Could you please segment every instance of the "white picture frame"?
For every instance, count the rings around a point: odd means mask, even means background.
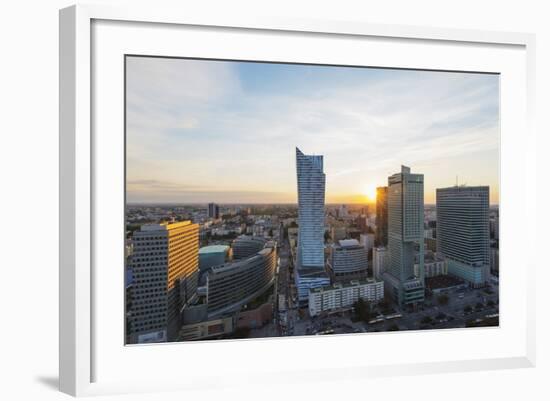
[[[521,141],[507,136],[509,152],[503,148],[501,166],[513,164],[517,169],[502,168],[501,182],[517,179],[535,191],[535,134],[532,128],[534,104],[534,34],[368,24],[358,22],[302,20],[270,18],[216,18],[209,15],[187,14],[185,9],[170,10],[151,8],[113,8],[106,6],[79,5],[60,10],[60,328],[60,390],[73,395],[85,395],[147,391],[198,389],[206,378],[200,369],[185,372],[185,380],[176,380],[172,377],[151,376],[149,381],[122,375],[118,378],[100,371],[107,362],[120,370],[122,362],[108,352],[102,308],[93,297],[100,285],[103,297],[115,296],[116,286],[102,286],[104,276],[94,270],[103,258],[97,252],[97,230],[105,225],[98,220],[105,208],[96,196],[104,182],[99,168],[98,155],[119,165],[123,157],[117,144],[107,154],[104,140],[96,141],[94,131],[100,124],[94,118],[102,118],[101,106],[93,102],[93,96],[106,96],[92,84],[93,73],[102,74],[95,83],[115,79],[102,73],[103,64],[93,58],[106,46],[105,35],[118,31],[106,53],[118,54],[133,35],[123,36],[119,31],[133,29],[136,36],[145,25],[160,32],[151,34],[151,43],[140,46],[155,45],[155,40],[173,34],[179,28],[191,27],[202,32],[216,31],[216,35],[252,35],[264,35],[266,40],[277,40],[276,35],[298,36],[306,41],[319,36],[329,41],[337,37],[342,43],[366,39],[435,45],[441,47],[455,46],[457,52],[478,48],[483,53],[486,47],[511,51],[500,62],[511,59],[509,78],[523,94],[508,105],[510,93],[503,93],[502,113],[504,131],[514,128],[522,130]],[[414,352],[397,362],[372,354],[372,361],[331,360],[329,365],[324,355],[331,353],[330,349],[352,346],[366,340],[362,335],[319,339],[299,338],[234,342],[205,342],[186,349],[188,355],[199,354],[208,346],[215,352],[244,355],[275,351],[282,344],[291,349],[296,341],[310,361],[287,371],[280,366],[273,371],[254,369],[255,380],[268,382],[267,374],[277,374],[286,380],[320,380],[353,377],[357,379],[387,375],[460,371],[535,366],[534,252],[521,252],[510,248],[502,253],[510,262],[503,261],[504,268],[518,260],[522,269],[513,284],[507,278],[509,273],[503,273],[503,303],[507,296],[505,290],[515,284],[516,296],[522,300],[509,316],[522,320],[513,323],[503,315],[501,328],[472,330],[470,337],[486,341],[509,330],[515,333],[494,342],[507,341],[510,349],[500,352],[497,345],[489,352],[473,351],[464,358],[438,359],[421,360]],[[166,358],[167,354],[181,355],[182,348],[172,344],[143,347],[124,347],[123,338],[118,338],[120,349],[129,348],[133,358]],[[377,340],[399,341],[399,336],[442,338],[453,342],[453,333],[433,332],[375,334]],[[218,387],[236,385],[233,377],[223,372],[250,373],[245,366],[224,364],[219,372]],[[506,218],[506,209],[502,210],[503,247],[513,243],[512,222]],[[508,208],[526,206],[526,197],[503,190],[503,197],[509,195]],[[379,65],[403,68],[431,68],[427,57],[425,63],[395,64],[389,59]],[[97,41],[93,42],[94,24],[106,21],[106,29],[97,33]],[[531,204],[521,215],[535,222],[535,209]],[[474,66],[452,68],[452,60],[448,60],[449,70],[475,71]],[[314,358],[315,347],[324,347],[323,358]],[[121,27],[114,27],[117,22],[127,24]],[[99,334],[96,325],[102,325],[103,329]]]

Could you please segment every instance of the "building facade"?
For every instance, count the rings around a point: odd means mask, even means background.
[[[388,240],[388,204],[387,195],[388,189],[387,185],[382,187],[377,187],[376,192],[376,236],[375,238],[376,246],[387,246]]]
[[[235,326],[233,317],[225,317],[223,318],[215,319],[184,325],[180,330],[179,337],[179,341],[188,341],[220,338],[226,335],[233,333]]]
[[[331,228],[331,233],[330,233],[332,241],[336,242],[340,240],[346,239],[347,235],[347,229],[345,225],[339,225],[333,224]]]
[[[298,199],[298,236],[296,256],[296,270],[295,279],[300,302],[304,303],[308,302],[308,290],[323,285],[330,281],[325,269],[324,244],[325,222],[325,175],[323,171],[323,155],[306,155],[296,148],[297,189]]]
[[[388,248],[389,258],[387,270],[384,274],[384,280],[386,284],[386,290],[393,299],[402,307],[410,304],[414,305],[424,300],[424,179],[423,174],[412,174],[409,167],[401,166],[401,172],[388,177],[388,189],[387,193],[388,205]],[[417,277],[414,272],[415,257],[417,250],[419,255],[419,273]]]
[[[323,171],[323,155],[305,155],[296,147],[297,184],[298,200],[298,245],[300,257],[299,264],[301,268],[318,268],[324,266],[324,233],[325,213],[324,209],[325,205],[325,175]]]
[[[219,316],[223,314],[237,311],[244,305],[260,295],[268,289],[273,283],[277,265],[277,251],[275,243],[268,245],[253,256],[221,265],[212,267],[207,276],[207,294],[208,316],[211,317]]]
[[[254,255],[262,249],[263,249],[267,242],[267,240],[261,237],[247,236],[242,235],[236,238],[232,243],[232,248],[233,258],[236,260],[245,259],[253,255]]]
[[[368,275],[368,252],[365,247],[360,244],[357,240],[351,239],[341,240],[336,244],[331,247],[331,252],[329,260],[329,269],[333,278],[333,281],[348,282],[352,280],[366,279]]]
[[[369,233],[365,233],[367,234],[360,234],[360,238],[359,241],[362,246],[367,250],[367,252],[374,248],[375,242],[375,234]]]
[[[384,285],[382,281],[366,280],[356,280],[346,283],[337,283],[331,286],[327,286],[309,290],[309,299],[308,306],[310,316],[314,317],[324,312],[329,312],[351,307],[356,302],[361,299],[371,302],[378,302],[384,298]]]
[[[208,205],[208,209],[207,214],[208,218],[216,220],[220,218],[220,216],[219,205],[218,205],[214,203],[209,203]]]
[[[448,270],[446,261],[437,259],[436,260],[424,261],[424,274],[426,278],[434,277],[448,274]],[[419,275],[419,264],[414,264],[415,274]]]
[[[437,253],[446,259],[449,274],[462,279],[474,287],[479,287],[485,285],[489,279],[490,256],[489,249],[490,242],[489,221],[489,186],[470,187],[466,186],[455,186],[447,188],[437,188],[436,193],[437,225]]]
[[[294,274],[299,303],[303,305],[308,303],[309,290],[330,285],[330,277],[324,268],[314,269],[313,267],[308,269],[297,269]]]
[[[263,326],[271,321],[273,316],[273,302],[267,302],[252,310],[241,311],[237,314],[236,319],[236,328],[242,328],[256,329]]]
[[[498,276],[499,274],[499,249],[497,248],[492,247],[491,249],[490,247],[490,267],[491,273]]]
[[[146,224],[133,234],[134,249],[132,259],[133,282],[130,332],[130,342],[135,343],[171,341],[176,340],[180,326],[180,311],[196,297],[198,274],[199,226],[188,221],[169,224]]]
[[[389,257],[388,253],[387,248],[383,247],[374,247],[373,250],[373,261],[372,259],[373,267],[373,276],[375,280],[382,280],[384,272],[386,271]]]

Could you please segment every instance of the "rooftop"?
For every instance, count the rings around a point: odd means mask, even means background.
[[[211,268],[211,272],[215,274],[238,268],[242,266],[251,263],[255,259],[268,256],[272,252],[274,251],[274,248],[266,247],[261,250],[255,254],[247,258],[243,259],[230,261],[220,265],[214,266]]]
[[[141,232],[142,231],[165,231],[181,227],[187,226],[192,224],[191,221],[187,220],[185,221],[178,222],[172,223],[166,223],[168,222],[157,224],[145,224],[140,227]]]
[[[211,245],[209,246],[201,247],[199,250],[199,254],[204,254],[219,253],[226,252],[230,247],[227,245]]]
[[[370,284],[374,284],[378,282],[377,281],[373,279],[368,279],[364,280],[353,280],[349,282],[345,283],[336,283],[332,285],[310,289],[310,292],[317,293],[333,290],[337,289],[355,287],[362,285]]]
[[[340,240],[339,243],[340,246],[345,248],[346,247],[353,247],[358,246],[360,245],[358,241],[355,239],[343,239],[345,240]]]

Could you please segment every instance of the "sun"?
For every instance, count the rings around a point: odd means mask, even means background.
[[[370,201],[375,201],[376,199],[376,187],[372,185],[368,185],[370,186],[366,186],[363,193],[366,198]]]

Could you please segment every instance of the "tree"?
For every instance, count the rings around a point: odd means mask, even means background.
[[[493,300],[489,300],[487,303],[488,306],[490,307],[494,307],[495,303]]]
[[[447,305],[449,301],[449,299],[448,295],[444,294],[442,294],[437,297],[438,304],[439,303],[441,305]]]
[[[475,306],[475,307],[477,310],[481,310],[483,308],[483,304],[481,302],[477,302]]]
[[[464,307],[463,311],[466,313],[468,313],[472,312],[473,308],[469,305],[468,305]]]

